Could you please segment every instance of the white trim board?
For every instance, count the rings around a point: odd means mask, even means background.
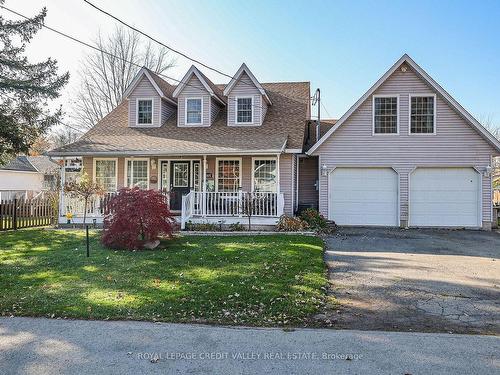
[[[193,64],[181,80],[173,92],[172,97],[177,98],[185,87],[186,87],[193,74],[195,75],[202,84],[206,91],[221,104],[224,106],[225,104],[215,93],[207,82],[207,78],[200,72]]]
[[[123,95],[122,100],[128,98],[133,91],[139,83],[142,76],[146,76],[146,77],[155,89],[161,98],[162,98],[174,105],[177,106],[177,103],[173,100],[164,95],[163,91],[159,87],[154,80],[146,67],[141,68],[125,91]]]
[[[269,105],[273,105],[265,90],[250,70],[245,63],[243,63],[233,77],[229,83],[224,89],[223,94],[227,97],[231,91],[234,87],[240,78],[244,71],[248,75],[252,82],[259,91],[264,98],[265,98]]]
[[[358,109],[366,99],[376,91],[403,63],[407,63],[417,74],[442,96],[444,100],[464,118],[478,133],[500,153],[500,142],[454,99],[443,88],[406,54],[404,54],[363,96],[359,99],[355,103],[337,122],[323,137],[306,152],[311,156],[318,148],[322,144]]]

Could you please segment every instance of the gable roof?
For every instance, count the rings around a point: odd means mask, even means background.
[[[225,88],[223,93],[226,97],[234,87],[243,73],[245,72],[249,77],[255,86],[260,92],[264,97],[268,103],[268,104],[272,105],[271,101],[265,90],[244,62],[238,70],[229,83]]]
[[[176,112],[158,128],[136,128],[128,126],[128,103],[124,101],[77,141],[48,152],[53,156],[112,155],[152,155],[157,156],[190,154],[194,155],[229,154],[266,154],[283,152],[285,148],[303,150],[304,129],[309,113],[310,82],[262,83],[275,105],[269,107],[262,125],[254,127],[227,126],[227,109],[223,107],[210,127],[178,127]],[[215,85],[222,92],[224,85]]]
[[[195,75],[210,95],[224,105],[226,104],[225,98],[220,89],[205,76],[196,66],[192,65],[188,71],[184,76],[173,92],[172,97],[177,98],[178,96],[187,85],[192,76]]]
[[[171,85],[156,74],[150,70],[145,67],[141,68],[123,94],[123,99],[127,98],[131,94],[138,84],[143,77],[146,77],[157,92],[160,97],[176,105],[176,102],[173,97],[172,93],[175,87]]]
[[[479,134],[500,153],[500,141],[497,139],[486,129],[449,94],[431,77],[415,62],[411,59],[409,55],[405,54],[359,99],[346,113],[345,113],[327,133],[320,138],[318,142],[307,151],[309,155],[313,154],[317,148],[327,140],[362,104],[368,98],[404,63],[408,64],[415,72],[419,76],[438,93],[442,96],[444,100],[464,118]]]
[[[59,168],[59,165],[46,156],[27,156],[21,155],[13,159],[8,163],[4,166],[0,168],[0,170],[8,170],[28,172],[37,172],[47,174],[53,173],[55,171]]]

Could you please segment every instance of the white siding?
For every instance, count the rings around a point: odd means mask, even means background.
[[[408,135],[409,115],[408,108],[409,94],[433,94],[432,89],[408,67],[404,73],[399,69],[388,78],[374,94],[398,94],[400,106],[399,113],[400,135],[372,136],[372,95],[367,99],[333,135],[322,144],[315,153],[321,157],[321,164],[325,164],[330,168],[337,166],[392,166],[400,175],[400,218],[405,223],[408,217],[408,174],[417,166],[470,166],[483,167],[491,164],[491,155],[495,153],[493,148],[454,110],[437,94],[436,135]],[[491,177],[482,177],[482,207],[483,221],[491,221]],[[320,177],[320,211],[324,214],[328,214],[328,177]]]
[[[129,126],[136,126],[137,114],[137,98],[153,98],[153,123],[150,125],[141,125],[141,127],[157,127],[161,125],[160,112],[160,105],[161,99],[157,92],[148,79],[144,75],[140,81],[135,88],[128,98],[129,102]]]
[[[210,126],[210,115],[211,99],[210,95],[205,88],[199,79],[194,75],[192,76],[178,97],[178,126]],[[203,102],[202,125],[186,125],[185,114],[185,99],[191,97],[201,97]]]
[[[244,71],[238,82],[234,86],[228,96],[227,112],[228,116],[227,122],[229,126],[240,126],[234,122],[236,122],[236,98],[244,96],[246,97],[253,96],[253,115],[254,125],[262,125],[263,117],[262,109],[267,110],[267,105],[263,104],[264,101],[260,92],[255,86],[249,76]]]
[[[43,174],[35,172],[28,172],[5,170],[0,170],[0,191],[19,191],[23,190],[34,191],[41,191],[43,188]]]

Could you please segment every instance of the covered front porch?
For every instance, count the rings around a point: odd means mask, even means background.
[[[107,190],[107,194],[90,198],[86,213],[87,223],[101,224],[109,199],[124,187],[136,187],[160,190],[166,197],[171,209],[184,230],[187,222],[198,223],[216,223],[220,224],[247,223],[250,215],[252,224],[263,225],[275,225],[282,213],[293,213],[293,201],[292,183],[289,179],[293,172],[294,165],[292,154],[263,154],[259,155],[204,155],[182,156],[108,156],[83,157],[84,171]],[[83,201],[62,193],[61,200],[60,223],[67,223],[66,213],[72,213],[71,223],[82,223],[85,209]],[[64,184],[65,176],[64,170],[61,176]]]

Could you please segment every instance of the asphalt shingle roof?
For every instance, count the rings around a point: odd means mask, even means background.
[[[160,128],[133,128],[128,126],[128,102],[123,102],[76,142],[53,150],[49,154],[63,156],[93,154],[154,154],[210,154],[267,151],[277,152],[285,148],[302,149],[304,137],[304,128],[307,121],[310,91],[309,82],[262,83],[273,104],[268,109],[262,126],[248,127],[227,126],[226,108],[222,108],[211,127],[178,127],[176,114],[172,115]],[[215,85],[221,93],[224,85]]]
[[[2,170],[11,170],[33,172],[38,172],[46,174],[49,174],[55,171],[59,168],[58,164],[53,161],[47,156],[25,156],[21,155],[13,159],[4,166],[0,168]]]

